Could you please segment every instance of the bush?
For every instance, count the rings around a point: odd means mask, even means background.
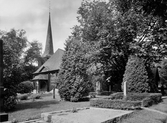
[[[162,97],[161,99],[162,95],[163,94],[157,93],[152,93],[142,101],[142,106],[144,107],[148,107],[154,104],[156,104],[162,101]]]
[[[90,101],[90,105],[94,107],[105,108],[109,108],[118,109],[127,110],[125,109],[129,110],[138,109],[141,107],[141,101],[131,101],[117,100],[113,100],[102,98],[98,98],[94,99],[91,99]]]
[[[127,97],[126,99],[130,101],[142,101],[144,99],[149,97],[149,98],[153,99],[155,104],[160,102],[161,100],[162,94],[158,93],[129,93],[128,92]],[[122,100],[124,96],[123,97],[123,92],[116,92],[118,93],[111,94],[109,98],[109,99],[114,100]]]
[[[150,91],[149,81],[148,72],[147,72],[144,59],[133,56],[134,57],[130,57],[127,63],[126,68],[124,75],[123,82],[127,81],[127,91],[130,92],[135,92],[139,93],[148,92]]]
[[[18,88],[18,93],[22,93],[21,94],[25,93],[29,93],[33,91],[34,87],[33,83],[29,81],[24,81],[26,82],[21,82],[18,86],[19,90]]]
[[[161,96],[163,96],[159,93],[131,93],[127,94],[126,100],[123,99],[123,93],[121,92],[117,92],[119,93],[115,93],[106,98],[101,98],[91,99],[90,101],[90,105],[93,106],[102,108],[106,108],[123,109],[136,109],[141,108],[141,106],[147,107],[152,105],[155,104],[159,103],[161,100]]]
[[[83,81],[85,80],[79,77],[76,77],[72,83],[67,82],[65,83],[60,86],[59,86],[58,90],[59,88],[59,93],[62,99],[64,99],[68,101],[71,101],[76,102],[86,96],[88,96],[90,88],[91,88],[91,83],[88,81]]]
[[[85,57],[85,53],[87,52],[85,45],[72,38],[67,42],[64,55],[63,54],[62,61],[60,71],[58,77],[58,85],[59,93],[62,99],[69,101],[76,101],[84,97],[84,96],[88,96],[89,93],[93,87],[93,85],[91,81],[89,79],[89,75],[87,71],[88,67],[88,64],[89,60]]]
[[[18,99],[23,100],[27,100],[28,99],[28,95],[26,94],[20,94],[22,95],[18,95],[17,98]]]
[[[149,97],[144,99],[143,99],[142,103],[142,107],[148,107],[152,105],[153,103],[152,99]]]
[[[149,93],[128,93],[126,97],[126,100],[133,101],[140,101],[149,96]],[[109,98],[113,100],[120,100],[124,99],[123,92],[119,92],[117,93],[111,94]]]
[[[118,93],[111,94],[109,98],[113,100],[115,99],[115,100],[119,99],[123,99],[123,92],[116,92]]]
[[[147,97],[149,97],[149,93],[130,93],[128,94],[126,99],[132,101],[141,101]]]
[[[4,103],[3,107],[5,111],[10,111],[14,109],[17,103],[16,98],[16,96],[12,95],[14,96],[9,96],[8,98],[7,95],[4,99]]]
[[[16,95],[17,97],[15,90],[11,89],[8,89],[4,90],[3,100],[4,99],[3,107],[5,111],[10,111],[14,109],[17,103],[17,100]]]

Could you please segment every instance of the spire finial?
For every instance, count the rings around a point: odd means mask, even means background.
[[[42,56],[45,57],[50,56],[54,53],[53,46],[52,33],[51,27],[51,23],[50,10],[50,0],[49,1],[49,14],[48,27],[47,35],[46,39],[45,50]]]
[[[49,0],[49,13],[50,15],[51,6],[50,8],[51,3],[50,5],[51,1]]]

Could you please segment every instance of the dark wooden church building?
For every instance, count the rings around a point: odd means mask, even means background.
[[[57,77],[57,75],[59,71],[62,59],[63,53],[64,55],[64,50],[60,49],[58,49],[54,54],[53,43],[52,35],[51,20],[50,13],[49,11],[49,16],[48,27],[46,41],[45,49],[41,59],[38,60],[38,66],[39,66],[38,70],[33,73],[34,77],[32,80],[36,86],[37,92],[44,91],[48,91],[52,90],[53,86],[55,86],[55,82]]]

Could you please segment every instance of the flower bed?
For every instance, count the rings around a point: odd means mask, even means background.
[[[123,97],[123,93],[121,92],[117,93],[115,93],[106,98],[99,98],[91,99],[90,101],[90,105],[94,107],[106,108],[121,109],[125,110],[125,109],[129,110],[140,109],[142,106],[147,107],[157,103],[161,102],[161,97],[162,95],[158,93],[129,93],[126,98]]]

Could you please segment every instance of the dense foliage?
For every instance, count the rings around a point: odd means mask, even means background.
[[[164,96],[166,94],[165,89],[166,87],[167,89],[167,60],[165,59],[163,60],[162,60],[160,65],[159,72],[160,80],[160,84],[159,84],[161,88],[161,92]]]
[[[86,50],[83,44],[73,40],[73,38],[71,41],[67,42],[66,46],[66,50],[62,60],[62,64],[61,69],[59,75],[58,81],[59,87],[58,87],[61,98],[62,98],[66,99],[64,100],[77,101],[87,95],[89,94],[87,93],[91,90],[92,86],[92,84],[88,79],[87,68],[88,60],[84,57],[86,57]]]
[[[38,67],[33,64],[32,63],[32,58],[35,59],[37,58],[33,57],[30,57],[32,56],[30,51],[28,50],[32,49],[34,53],[35,54],[40,55],[39,53],[41,48],[38,42],[28,42],[26,37],[25,35],[25,31],[23,30],[18,30],[12,29],[8,32],[4,32],[2,31],[0,32],[2,36],[1,38],[3,41],[3,73],[4,81],[3,85],[5,89],[4,96],[4,104],[7,109],[8,110],[12,109],[15,106],[16,102],[16,94],[18,90],[18,84],[22,82],[27,80],[32,79],[32,74],[37,68]],[[33,44],[37,44],[35,46],[39,47],[35,49]],[[9,104],[10,106],[7,105]]]
[[[167,79],[167,59],[164,59],[161,63],[160,67],[161,67],[159,71],[159,76],[160,74],[161,79],[163,79],[163,82],[166,83]]]
[[[130,57],[127,63],[125,72],[123,80],[123,82],[127,82],[127,91],[130,92],[140,92],[138,93],[148,92],[150,91],[149,80],[148,73],[145,66],[145,62],[142,58],[134,57]]]
[[[26,82],[21,82],[18,86],[18,93],[23,93],[21,94],[25,93],[29,93],[33,91],[34,87],[33,83],[30,81],[24,81]]]
[[[156,1],[147,1],[143,0],[139,1],[133,0],[124,0],[126,1],[118,0],[110,0],[109,2],[99,1],[94,1],[84,0],[79,8],[77,18],[80,25],[74,26],[72,34],[67,41],[72,43],[70,44],[76,44],[72,42],[77,42],[77,44],[81,44],[87,50],[76,50],[75,53],[68,50],[74,45],[66,45],[66,52],[70,52],[70,55],[65,57],[67,59],[62,62],[62,71],[67,71],[64,69],[68,69],[65,64],[71,64],[73,60],[70,59],[76,57],[82,53],[86,55],[82,60],[78,60],[76,64],[82,64],[84,60],[88,61],[84,67],[87,72],[85,77],[89,79],[87,80],[95,83],[97,81],[100,75],[101,77],[100,83],[107,83],[107,85],[110,85],[111,89],[117,91],[121,91],[121,84],[122,82],[126,64],[130,55],[135,55],[140,57],[146,60],[146,69],[148,73],[148,80],[151,82],[155,82],[152,80],[152,73],[151,71],[152,63],[158,61],[165,56],[167,51],[166,42],[167,33],[166,12],[165,3]],[[68,81],[70,83],[70,78],[74,77],[75,79],[76,74],[65,74],[61,74],[60,78],[66,76],[64,80]],[[70,73],[78,72],[78,69],[72,68],[74,69],[70,69]],[[159,12],[160,5],[164,8],[163,12]],[[72,85],[66,85],[66,88],[71,88]],[[151,92],[155,86],[151,84]]]

